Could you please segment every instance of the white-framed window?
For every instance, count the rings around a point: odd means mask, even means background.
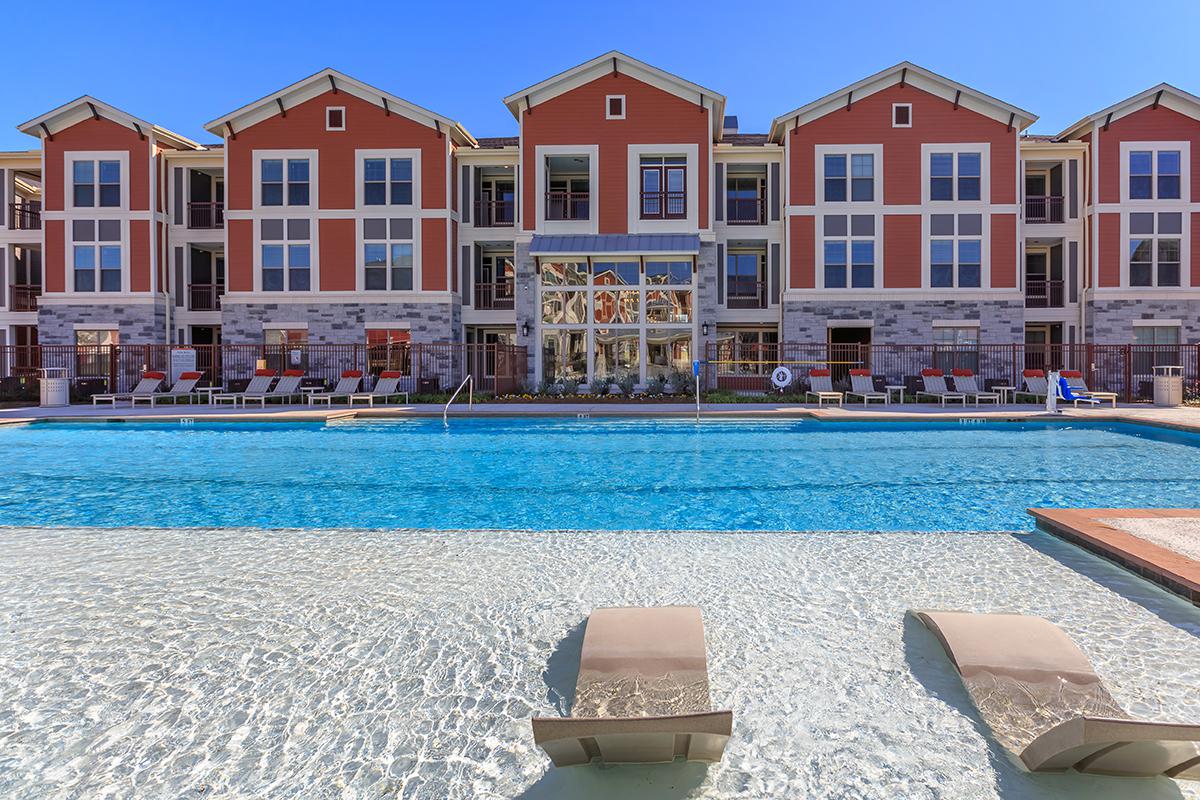
[[[876,251],[877,218],[874,214],[851,215],[825,214],[822,219],[823,288],[830,289],[860,288],[867,289],[874,288],[877,284],[876,268],[879,261]]]
[[[261,219],[260,224],[260,235],[259,262],[261,290],[265,292],[306,292],[312,290],[312,221],[308,219]]]
[[[345,107],[338,107],[332,106],[326,108],[326,131],[346,131],[346,111]]]
[[[362,166],[363,178],[362,187],[363,205],[413,205],[413,164],[411,158],[370,157],[363,159]]]
[[[982,286],[983,242],[983,215],[978,213],[960,214],[930,214],[929,219],[929,288],[978,288]]]
[[[912,104],[908,103],[897,103],[892,105],[892,127],[901,128],[912,128]]]
[[[982,153],[977,151],[930,152],[928,165],[929,173],[929,200],[934,201],[980,201],[982,197]]]
[[[622,120],[626,118],[625,104],[626,100],[624,95],[607,95],[605,99],[605,118],[609,120]]]
[[[1136,149],[1128,151],[1128,196],[1130,200],[1169,199],[1181,200],[1182,178],[1182,161],[1180,149]]]
[[[64,210],[107,209],[127,209],[129,202],[129,153],[125,151],[69,151],[64,154]]]
[[[1178,212],[1134,212],[1129,214],[1128,267],[1128,284],[1132,287],[1180,287],[1182,278],[1183,213]]]
[[[73,291],[78,292],[120,292],[123,288],[123,254],[121,228],[122,221],[114,219],[104,220],[71,220]]]
[[[255,208],[298,208],[313,207],[317,205],[318,152],[314,150],[256,150],[253,154]]]
[[[827,153],[822,156],[823,197],[824,203],[851,202],[874,202],[876,198],[875,187],[875,153],[861,153],[843,152],[841,153]]]
[[[410,291],[414,289],[414,248],[412,219],[369,219],[362,220],[362,258],[363,272],[362,287],[368,291]]]

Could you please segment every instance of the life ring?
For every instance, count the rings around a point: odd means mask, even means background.
[[[791,370],[784,366],[779,366],[772,372],[771,377],[772,384],[779,389],[784,389],[792,383],[793,377]]]

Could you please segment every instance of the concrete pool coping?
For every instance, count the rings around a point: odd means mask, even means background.
[[[1190,508],[1153,509],[1149,508],[1108,509],[1100,508],[1065,509],[1031,508],[1027,512],[1036,519],[1039,528],[1116,563],[1182,597],[1200,607],[1200,562],[1183,554],[1141,538],[1100,520],[1200,518],[1200,509]]]
[[[1064,408],[1058,416],[1047,415],[1041,407],[1026,405],[988,406],[950,409],[932,405],[904,404],[867,406],[821,407],[794,404],[748,403],[740,404],[701,404],[701,418],[806,419],[830,421],[910,421],[951,420],[1018,421],[1062,419],[1133,423],[1200,433],[1200,406],[1165,407],[1125,406],[1113,410]],[[186,419],[231,422],[241,421],[314,422],[335,420],[440,417],[445,406],[438,404],[416,404],[399,406],[314,408],[297,404],[233,410],[226,407],[187,405],[156,407],[106,407],[79,405],[55,408],[27,407],[0,410],[0,425],[41,422],[134,421],[175,421]],[[688,418],[696,416],[695,404],[655,403],[485,403],[469,409],[459,404],[448,411],[451,417],[498,417],[551,416],[571,418],[612,417]]]

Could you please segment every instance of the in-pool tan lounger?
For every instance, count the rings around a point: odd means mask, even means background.
[[[732,711],[711,711],[703,624],[698,607],[673,606],[648,608],[602,608],[593,610],[586,624],[572,717],[539,717],[532,720],[535,741],[559,767],[586,764],[595,759],[608,763],[665,763],[681,757],[691,761],[719,761],[732,729]]]
[[[915,616],[936,635],[961,676],[970,695],[999,742],[1018,755],[1030,771],[1074,769],[1083,772],[1132,777],[1166,776],[1200,781],[1200,726],[1134,720],[1115,702],[1083,652],[1060,628],[1041,618],[1015,614],[988,614],[946,611],[914,611]]]

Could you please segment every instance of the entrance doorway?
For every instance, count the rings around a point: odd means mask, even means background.
[[[1038,369],[1045,370],[1063,368],[1063,323],[1032,323],[1025,326],[1025,369]]]
[[[872,328],[868,326],[853,326],[849,327],[830,327],[827,333],[828,359],[833,381],[848,380],[850,368],[870,368],[870,346],[872,338]]]

